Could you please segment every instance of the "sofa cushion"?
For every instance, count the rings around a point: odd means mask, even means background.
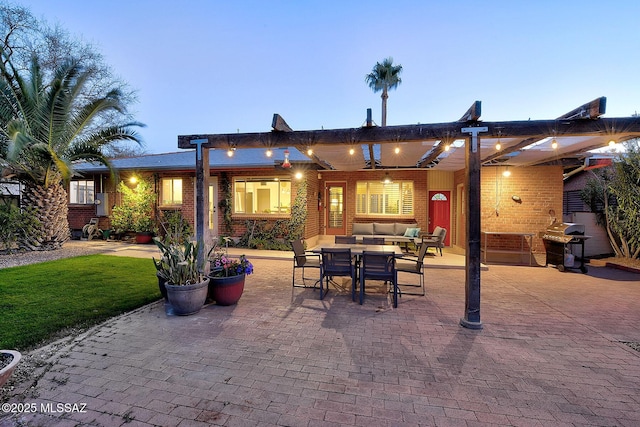
[[[395,223],[394,226],[394,233],[392,234],[399,236],[405,236],[407,228],[414,228],[418,227],[418,224],[416,223],[407,224],[403,223]],[[407,237],[414,237],[412,236],[406,236]]]
[[[374,221],[373,225],[374,233],[372,234],[381,235],[385,235],[392,236],[395,234],[394,227],[394,223],[387,223],[389,224],[381,223],[375,223]]]
[[[353,223],[352,228],[352,234],[355,235],[373,235],[374,233],[374,228],[373,223]]]

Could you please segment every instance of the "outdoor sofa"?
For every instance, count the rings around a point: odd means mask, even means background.
[[[363,237],[383,238],[387,241],[404,246],[405,250],[408,249],[408,244],[411,243],[415,244],[419,241],[418,237],[421,229],[419,228],[417,223],[385,223],[372,222],[368,223],[352,223],[352,233],[356,238],[356,242],[362,242]]]

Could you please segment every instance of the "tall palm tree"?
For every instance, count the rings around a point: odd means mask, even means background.
[[[110,166],[102,151],[103,147],[112,142],[122,140],[141,142],[133,127],[144,126],[136,122],[96,125],[102,116],[113,112],[125,114],[126,109],[118,90],[113,90],[98,98],[86,99],[86,84],[91,75],[75,61],[68,61],[57,69],[50,82],[46,85],[38,59],[34,56],[25,77],[14,67],[4,52],[0,52],[3,60],[0,66],[0,166],[3,177],[10,177],[23,183],[23,207],[33,210],[40,226],[19,243],[22,248],[32,250],[51,250],[59,248],[69,239],[68,211],[66,185],[74,175],[74,161],[94,161]]]
[[[388,91],[396,88],[402,81],[400,77],[402,70],[402,65],[393,65],[393,57],[388,57],[381,62],[383,63],[377,62],[370,74],[366,75],[365,80],[371,89],[376,93],[382,90],[382,126],[386,126]]]

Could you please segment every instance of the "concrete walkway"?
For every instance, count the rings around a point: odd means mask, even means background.
[[[472,426],[495,425],[534,426],[640,426],[640,354],[622,342],[640,342],[640,275],[604,267],[591,267],[587,275],[548,268],[491,265],[482,272],[482,331],[466,330],[458,324],[464,308],[465,269],[427,266],[427,296],[403,296],[394,310],[386,293],[368,295],[362,307],[335,289],[321,302],[316,290],[291,288],[291,259],[253,258],[256,274],[247,277],[245,291],[238,305],[230,307],[207,306],[198,314],[186,317],[168,316],[162,301],[102,324],[63,346],[52,356],[38,378],[16,386],[16,394],[9,402],[36,405],[36,413],[10,416],[0,414],[0,426],[28,425],[41,426],[364,426]],[[113,253],[144,256],[139,248],[126,248]],[[85,412],[54,411],[57,402]]]

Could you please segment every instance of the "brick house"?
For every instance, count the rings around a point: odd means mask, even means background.
[[[158,194],[158,210],[179,209],[189,221],[195,223],[195,198],[197,175],[195,147],[206,152],[209,159],[208,197],[211,201],[205,213],[209,235],[238,237],[259,221],[270,223],[291,218],[291,207],[300,187],[307,191],[304,237],[311,246],[324,236],[350,235],[353,222],[415,222],[422,230],[431,231],[437,224],[448,230],[446,246],[463,252],[468,246],[467,232],[469,212],[478,215],[486,246],[491,246],[493,260],[519,260],[530,251],[545,252],[541,234],[553,220],[563,221],[563,173],[580,166],[591,149],[605,146],[614,137],[618,142],[640,135],[640,118],[602,119],[601,98],[587,105],[591,112],[583,117],[584,106],[571,112],[571,118],[541,121],[481,123],[472,107],[460,122],[379,127],[368,124],[362,128],[292,132],[276,114],[272,131],[262,133],[177,136],[180,152],[113,160],[120,180],[136,173],[152,179]],[[72,230],[80,228],[92,217],[99,216],[101,228],[109,228],[109,207],[118,203],[119,194],[114,191],[116,182],[105,167],[86,164],[77,166],[83,178],[71,182],[69,219]],[[467,199],[471,186],[480,188],[471,192],[480,199],[471,207]],[[476,143],[469,135],[475,128],[485,132]],[[102,199],[103,203],[94,206],[92,198]],[[615,133],[614,129],[625,129],[625,133]],[[393,180],[391,184],[382,184],[385,179]],[[477,176],[470,168],[477,168]]]
[[[307,218],[304,237],[311,244],[332,228],[331,234],[350,234],[353,222],[415,222],[422,230],[430,230],[430,209],[435,201],[447,204],[448,215],[443,226],[449,230],[447,246],[461,250],[465,248],[464,171],[399,169],[395,170],[381,169],[373,171],[323,171],[294,149],[289,150],[292,169],[281,168],[284,149],[274,150],[273,158],[266,157],[263,149],[245,149],[228,159],[225,151],[212,150],[210,157],[210,195],[217,201],[210,213],[210,230],[213,235],[229,235],[237,237],[246,231],[246,222],[253,220],[275,220],[289,217],[291,204],[301,180],[294,175],[301,169],[307,186]],[[120,196],[115,190],[118,180],[127,180],[133,176],[151,180],[158,194],[157,210],[180,210],[190,223],[195,224],[195,155],[193,150],[112,160],[119,177],[113,180],[106,167],[85,163],[77,168],[83,175],[70,183],[69,223],[72,229],[79,230],[94,217],[98,217],[100,229],[110,229],[110,208],[119,203]],[[502,177],[503,167],[482,167],[482,229],[505,231],[524,231],[537,233],[548,225],[550,208],[561,213],[563,192],[562,179],[563,168],[559,165],[513,168],[510,178]],[[393,180],[394,190],[386,190],[390,199],[402,191],[411,192],[411,206],[402,211],[367,212],[356,200],[364,195],[358,190],[368,183],[371,193],[381,188],[380,182],[388,174]],[[228,232],[219,204],[225,198],[223,184],[226,178],[233,186],[234,200],[248,202],[245,207],[236,206],[232,213],[234,231]],[[278,187],[290,189],[291,198],[285,201],[281,210],[266,208],[258,193],[274,193]],[[332,205],[344,208],[344,217],[340,226],[332,226],[330,212]],[[342,194],[341,207],[330,197],[337,187]],[[507,249],[519,243],[508,240],[492,242]],[[534,251],[543,251],[541,239],[533,239]],[[522,203],[514,203],[512,195],[518,195]]]

